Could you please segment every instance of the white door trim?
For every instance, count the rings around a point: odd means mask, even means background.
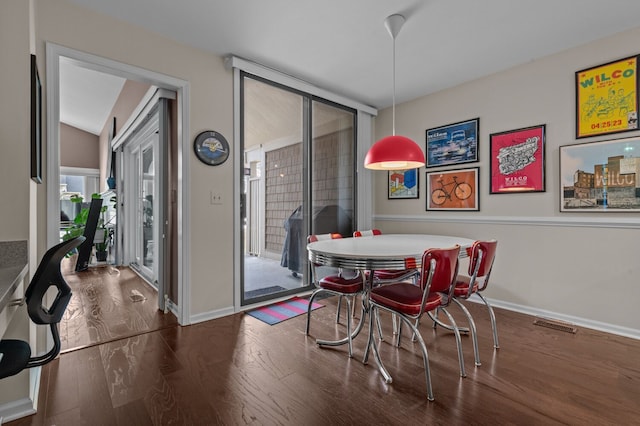
[[[174,311],[181,325],[190,325],[190,271],[186,259],[190,259],[190,228],[187,209],[190,201],[189,168],[189,156],[185,154],[190,152],[189,113],[189,82],[152,71],[55,44],[47,42],[46,47],[47,141],[47,212],[59,203],[59,170],[60,166],[59,151],[59,65],[60,57],[65,57],[75,61],[81,66],[130,79],[144,82],[177,92],[178,114],[178,191],[177,197],[178,209],[178,291],[179,299]],[[59,241],[58,215],[47,215],[47,246],[52,246]]]

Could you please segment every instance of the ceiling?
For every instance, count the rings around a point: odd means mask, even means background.
[[[125,82],[126,79],[85,68],[65,58],[61,58],[59,67],[60,89],[60,121],[66,124],[96,135],[100,135]]]
[[[392,40],[382,22],[389,15],[401,12],[407,19],[396,40],[396,103],[403,102],[451,87],[521,64],[639,26],[640,1],[634,0],[483,0],[240,0],[68,0],[74,3],[148,29],[171,39],[223,56],[233,54],[297,77],[317,86],[377,108],[384,108],[392,105]],[[90,110],[80,98],[83,93],[74,93],[74,103],[80,112]],[[77,91],[73,83],[61,88],[61,95],[67,91]],[[97,99],[90,96],[90,104]]]

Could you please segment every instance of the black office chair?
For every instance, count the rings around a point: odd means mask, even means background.
[[[29,316],[34,323],[50,325],[51,332],[53,336],[54,344],[53,348],[45,354],[39,356],[31,357],[31,349],[29,343],[21,340],[6,339],[0,340],[0,379],[14,375],[25,369],[43,365],[51,361],[59,354],[61,347],[59,333],[57,327],[63,316],[72,295],[71,290],[64,279],[60,270],[61,262],[65,255],[85,241],[85,236],[80,236],[58,244],[49,249],[43,257],[25,293],[25,300]],[[43,304],[45,295],[52,286],[56,287],[58,292],[51,306],[46,308]]]

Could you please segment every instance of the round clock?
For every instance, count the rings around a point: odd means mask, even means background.
[[[229,146],[227,141],[223,135],[214,131],[204,131],[197,135],[194,141],[194,151],[199,160],[208,165],[215,166],[219,165],[225,162],[229,155]]]

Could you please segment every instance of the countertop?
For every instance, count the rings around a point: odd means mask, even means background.
[[[23,240],[20,241],[0,241],[0,311],[4,309],[8,303],[13,293],[24,278],[28,270],[28,264],[27,241]]]

